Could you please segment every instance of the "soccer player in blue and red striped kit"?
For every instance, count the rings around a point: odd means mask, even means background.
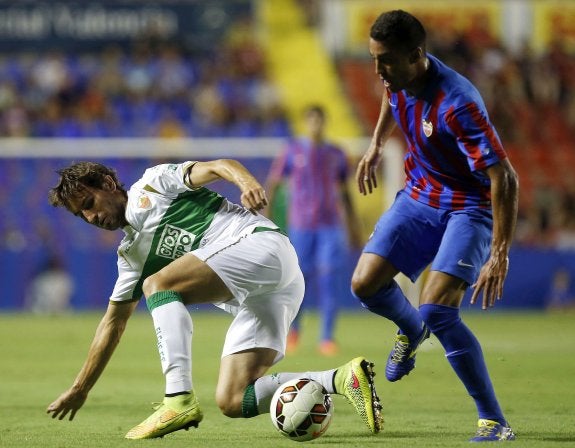
[[[359,219],[356,213],[347,184],[351,175],[346,153],[337,145],[327,140],[325,135],[326,111],[321,105],[311,104],[304,109],[306,135],[291,139],[273,163],[266,184],[270,204],[274,203],[277,189],[281,181],[287,181],[288,208],[287,213],[288,233],[298,255],[300,266],[304,275],[306,287],[304,302],[309,304],[315,294],[321,319],[319,353],[329,356],[334,355],[339,351],[334,338],[335,328],[339,305],[343,299],[342,292],[349,280],[345,280],[346,263],[350,256],[352,248],[361,248],[361,242]],[[301,310],[292,324],[288,338],[288,350],[294,350],[297,346],[300,330]]]
[[[365,308],[396,323],[399,328],[394,347],[387,360],[386,376],[389,381],[398,381],[415,367],[415,353],[420,344],[433,333],[444,347],[447,359],[475,402],[479,417],[477,432],[471,442],[513,440],[515,436],[498,403],[478,340],[460,318],[459,309],[466,290],[472,285],[471,304],[475,303],[482,292],[482,309],[488,309],[501,297],[508,268],[508,255],[516,222],[518,198],[518,178],[489,119],[483,100],[472,83],[426,51],[426,32],[419,20],[407,12],[396,10],[381,14],[371,26],[369,48],[377,72],[385,87],[380,114],[370,146],[357,166],[356,177],[361,194],[369,194],[376,185],[376,170],[381,161],[384,144],[397,126],[407,142],[405,161],[406,182],[388,211],[381,216],[359,260],[352,278],[352,291]],[[402,272],[413,281],[431,264],[419,300],[419,311],[412,306],[394,280],[396,273]]]

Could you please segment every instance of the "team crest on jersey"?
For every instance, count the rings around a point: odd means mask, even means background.
[[[163,231],[158,244],[156,252],[156,255],[167,258],[176,259],[192,250],[192,246],[196,237],[197,236],[183,229],[170,225],[166,225]]]
[[[423,131],[425,136],[429,138],[432,135],[433,131],[433,125],[429,120],[429,122],[424,119],[422,121],[422,125]]]
[[[137,207],[143,209],[147,209],[151,208],[151,204],[152,206],[150,199],[147,195],[143,194],[138,199],[137,203]]]

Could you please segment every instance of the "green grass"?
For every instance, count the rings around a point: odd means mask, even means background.
[[[292,447],[296,445],[275,432],[267,415],[248,420],[228,419],[220,414],[213,400],[222,343],[230,317],[223,313],[196,313],[192,312],[194,323],[193,360],[194,384],[206,417],[197,430],[179,431],[162,439],[136,442],[123,439],[124,433],[151,413],[150,402],[162,400],[163,384],[150,317],[142,312],[134,316],[113,359],[73,422],[53,420],[45,413],[46,406],[69,386],[83,361],[100,315],[93,313],[50,317],[15,314],[0,315],[0,447],[119,447],[123,446],[210,447]],[[370,436],[358,417],[344,399],[334,396],[335,414],[331,427],[323,437],[310,443],[317,446],[374,447],[468,447],[467,440],[475,430],[476,416],[473,403],[451,370],[436,339],[432,337],[420,350],[416,372],[394,385],[385,381],[382,370],[396,330],[385,319],[362,313],[341,315],[337,334],[342,354],[332,358],[319,357],[315,350],[317,318],[311,314],[304,317],[304,339],[298,352],[285,358],[274,370],[295,371],[318,370],[334,367],[359,354],[374,360],[380,373],[375,380],[384,405],[385,429],[379,436]],[[538,314],[466,313],[465,319],[481,341],[499,399],[518,437],[514,447],[575,447],[575,313]]]

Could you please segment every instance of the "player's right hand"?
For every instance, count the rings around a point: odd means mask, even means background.
[[[69,420],[72,421],[76,413],[83,405],[87,398],[87,394],[86,394],[74,389],[69,389],[63,393],[52,403],[48,407],[46,413],[52,414],[52,418],[57,418],[62,421],[69,413]]]
[[[261,210],[268,205],[268,200],[264,189],[254,178],[253,182],[242,184],[241,187],[242,192],[240,198],[241,204],[253,214],[255,214],[260,210]]]

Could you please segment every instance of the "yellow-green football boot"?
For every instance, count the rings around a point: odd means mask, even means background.
[[[375,375],[373,368],[374,364],[361,357],[357,357],[337,369],[334,378],[334,384],[336,393],[344,395],[355,408],[358,413],[371,432],[374,434],[378,433],[383,427],[382,405],[376,391],[373,379]]]
[[[197,427],[203,418],[203,414],[199,406],[199,403],[194,393],[179,395],[172,397],[165,397],[162,403],[160,403],[154,408],[155,412],[141,423],[130,430],[125,437],[128,439],[144,439],[161,437],[169,433],[183,429],[187,430],[191,427]]]
[[[510,441],[515,440],[516,436],[510,427],[508,423],[504,425],[496,421],[485,419],[479,419],[477,432],[470,442],[483,442],[506,441]]]

